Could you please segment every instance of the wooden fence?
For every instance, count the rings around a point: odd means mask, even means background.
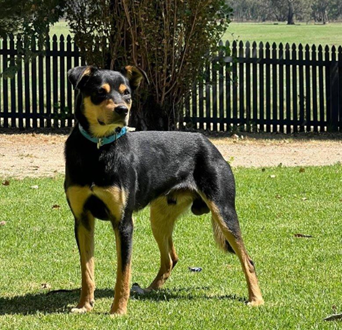
[[[227,131],[231,130],[281,132],[312,131],[341,131],[342,123],[342,48],[293,45],[233,42],[226,42],[219,55],[202,72],[203,79],[192,88],[191,96],[186,98],[183,114],[178,125],[213,131]],[[55,35],[47,44],[46,52],[38,55],[31,63],[19,64],[19,73],[12,79],[0,79],[0,127],[59,127],[72,126],[73,122],[72,110],[74,94],[70,85],[67,81],[66,72],[70,68],[84,63],[70,36],[57,38]],[[15,62],[22,40],[11,38],[1,40],[0,49],[0,72]]]
[[[71,85],[67,79],[67,70],[73,67],[84,63],[77,48],[69,35],[66,39],[62,34],[59,39],[55,34],[52,38],[47,41],[45,51],[41,53],[36,44],[32,44],[32,50],[40,54],[30,62],[22,63],[23,62],[16,63],[16,59],[19,55],[17,50],[21,48],[23,41],[12,37],[1,40],[0,49],[0,70],[2,73],[5,69],[14,64],[19,65],[19,72],[11,79],[0,79],[0,127],[36,128],[39,127],[71,127],[73,124],[73,117],[72,113],[74,98],[74,93]]]
[[[214,131],[224,131],[232,129],[244,131],[290,132],[303,131],[336,131],[341,130],[342,124],[342,48],[315,46],[273,44],[233,42],[230,46],[228,41],[225,48],[230,50],[230,54],[221,53],[203,72],[204,80],[194,87],[191,97],[187,99],[185,110],[184,125],[192,126],[199,129],[208,129]]]

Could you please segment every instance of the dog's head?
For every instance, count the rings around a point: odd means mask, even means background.
[[[93,66],[81,66],[68,70],[68,76],[69,80],[77,91],[76,106],[75,115],[80,124],[92,135],[99,138],[113,134],[117,129],[127,125],[132,102],[132,93],[140,84],[143,78],[147,79],[146,74],[141,70],[133,66],[126,66],[121,72],[108,70],[101,70]]]

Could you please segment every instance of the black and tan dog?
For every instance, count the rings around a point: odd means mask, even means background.
[[[82,278],[82,286],[79,304],[71,311],[76,312],[90,311],[94,305],[94,218],[111,221],[116,237],[117,261],[117,275],[114,300],[110,313],[115,314],[125,314],[130,293],[130,283],[133,223],[131,214],[150,204],[151,226],[161,254],[161,265],[156,277],[145,291],[160,289],[168,278],[178,259],[172,240],[172,234],[176,218],[191,206],[191,211],[197,215],[211,211],[214,236],[220,247],[226,251],[234,252],[239,257],[247,282],[249,294],[249,304],[254,305],[262,305],[263,301],[252,261],[249,257],[244,246],[235,209],[235,187],[233,175],[229,166],[215,147],[201,134],[170,132],[143,132],[125,133],[131,102],[131,94],[143,78],[143,73],[135,67],[128,66],[121,72],[102,70],[93,67],[76,67],[68,72],[69,79],[77,91],[75,114],[78,123],[67,140],[65,148],[66,164],[65,190],[68,202],[75,218],[75,234],[80,254]]]

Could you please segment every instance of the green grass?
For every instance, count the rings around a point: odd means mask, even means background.
[[[312,24],[298,23],[294,25],[288,25],[285,23],[242,23],[232,22],[227,31],[222,38],[222,40],[235,40],[264,42],[289,43],[316,45],[334,45],[337,47],[342,45],[342,23],[332,23],[324,25],[318,24]],[[69,29],[67,23],[62,21],[55,24],[51,29],[51,35],[56,34],[58,37],[61,33],[65,35],[69,34]]]
[[[306,45],[307,44],[312,45],[314,44],[318,46],[320,44],[323,46],[327,45],[331,46],[334,45],[337,47],[342,45],[342,23],[333,23],[325,25],[300,23],[293,25],[288,25],[285,23],[238,23],[232,22],[229,27],[222,40],[228,40],[249,41],[277,43],[293,43]]]
[[[77,303],[79,292],[65,292],[47,295],[48,289],[42,288],[42,284],[49,283],[51,290],[64,289],[77,289],[80,285],[78,254],[74,238],[72,217],[64,198],[62,179],[39,179],[11,180],[8,186],[0,185],[0,221],[6,221],[5,225],[0,226],[0,329],[7,329],[241,329],[335,329],[341,326],[340,322],[326,323],[323,318],[337,311],[342,313],[341,254],[342,165],[338,164],[334,166],[299,168],[234,169],[237,185],[237,208],[246,245],[257,266],[257,270],[266,305],[260,308],[249,308],[243,302],[247,295],[246,284],[236,256],[223,254],[216,248],[212,238],[209,216],[195,217],[188,214],[177,222],[174,238],[180,260],[165,288],[158,293],[141,298],[132,298],[129,303],[129,312],[127,316],[111,319],[108,314],[112,300],[115,278],[116,260],[113,233],[108,223],[98,221],[96,225],[96,277],[97,281],[96,302],[94,311],[86,315],[74,315],[69,313],[70,308]],[[145,286],[154,278],[158,267],[159,255],[149,226],[148,209],[135,215],[135,224],[132,281]],[[189,273],[188,266],[198,266],[204,269],[199,273]],[[297,233],[313,236],[311,238],[296,238]]]

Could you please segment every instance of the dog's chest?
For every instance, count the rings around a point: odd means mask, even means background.
[[[113,153],[107,152],[99,152],[83,152],[78,154],[75,159],[67,162],[68,173],[70,180],[73,184],[85,185],[89,187],[90,191],[96,187],[120,186],[125,173],[125,168],[117,159]]]
[[[121,217],[122,212],[126,204],[126,201],[128,197],[126,190],[117,186],[112,186],[102,187],[95,185],[88,186],[72,185],[67,188],[66,192],[70,205],[76,214],[81,214],[86,211],[90,211],[94,217],[104,220],[111,220],[118,221]]]

